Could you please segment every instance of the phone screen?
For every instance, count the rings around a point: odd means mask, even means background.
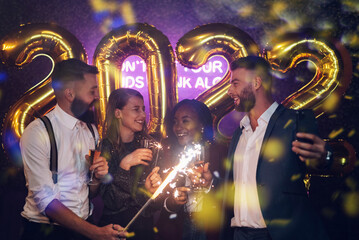
[[[305,116],[303,111],[299,110],[296,113],[296,132],[310,133],[309,129],[310,127],[310,125],[304,121],[305,117]],[[297,136],[297,140],[301,142],[313,144],[313,141],[305,138],[298,138]]]

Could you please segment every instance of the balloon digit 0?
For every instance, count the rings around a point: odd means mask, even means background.
[[[121,76],[121,67],[125,59],[131,55],[138,55],[145,61],[147,68],[147,75],[149,90],[150,114],[149,133],[160,133],[165,136],[164,118],[168,109],[172,108],[177,101],[177,79],[174,54],[172,47],[167,37],[154,27],[148,24],[136,23],[137,24],[126,25],[116,29],[107,34],[100,42],[97,47],[94,56],[94,62],[99,69],[100,112],[99,117],[101,126],[105,117],[105,111],[108,97],[112,91],[121,86],[122,77]]]

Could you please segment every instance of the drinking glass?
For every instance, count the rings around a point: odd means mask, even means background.
[[[152,170],[157,164],[159,154],[159,150],[162,148],[160,144],[156,140],[149,138],[147,138],[143,137],[140,141],[140,148],[144,148],[149,149],[151,150],[153,154],[153,158],[152,161],[148,162],[150,164],[147,166],[143,166],[143,171],[139,178],[139,184],[144,184],[148,175],[149,174],[150,174]]]
[[[89,149],[89,163],[91,167],[93,163],[93,161],[94,159],[99,157],[101,153],[100,148],[100,144],[98,143],[95,148],[96,149]],[[87,183],[89,185],[95,185],[94,180],[93,182],[94,173],[95,169],[94,169],[90,171],[90,177]]]
[[[204,152],[204,148],[205,147],[201,146],[201,151],[197,153],[191,163],[191,168],[194,173],[199,173],[201,176],[198,183],[193,183],[191,180],[191,187],[192,191],[197,192],[203,191],[203,183],[204,179],[202,178],[204,167],[205,161]]]

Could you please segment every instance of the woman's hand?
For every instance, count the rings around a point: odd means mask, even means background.
[[[197,186],[207,188],[209,188],[212,182],[213,178],[212,174],[209,168],[209,164],[208,162],[204,164],[203,169],[200,170],[202,171],[198,171],[195,169],[189,174],[188,175],[191,181],[193,186]]]
[[[190,190],[190,188],[186,187],[178,187],[177,189],[176,187],[173,193],[169,198],[169,201],[177,205],[183,205],[187,202],[188,198],[188,193]]]
[[[150,149],[140,148],[127,155],[121,160],[120,165],[121,168],[127,171],[133,166],[140,165],[144,165],[148,166],[150,164],[147,162],[152,160],[152,152]]]
[[[145,187],[152,195],[155,192],[162,182],[162,180],[159,174],[158,175],[159,167],[154,167],[152,171],[147,177],[145,183]]]

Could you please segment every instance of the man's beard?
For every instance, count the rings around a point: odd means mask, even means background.
[[[243,89],[243,90],[239,97],[240,101],[239,105],[237,106],[235,106],[235,110],[239,111],[240,112],[248,112],[254,107],[256,100],[254,95],[252,91],[252,86],[250,85]]]
[[[85,103],[85,102],[80,99],[75,97],[75,98],[71,105],[71,110],[75,117],[80,120],[89,123],[94,123],[94,112],[92,108],[93,104],[94,104],[95,100],[90,104]]]

